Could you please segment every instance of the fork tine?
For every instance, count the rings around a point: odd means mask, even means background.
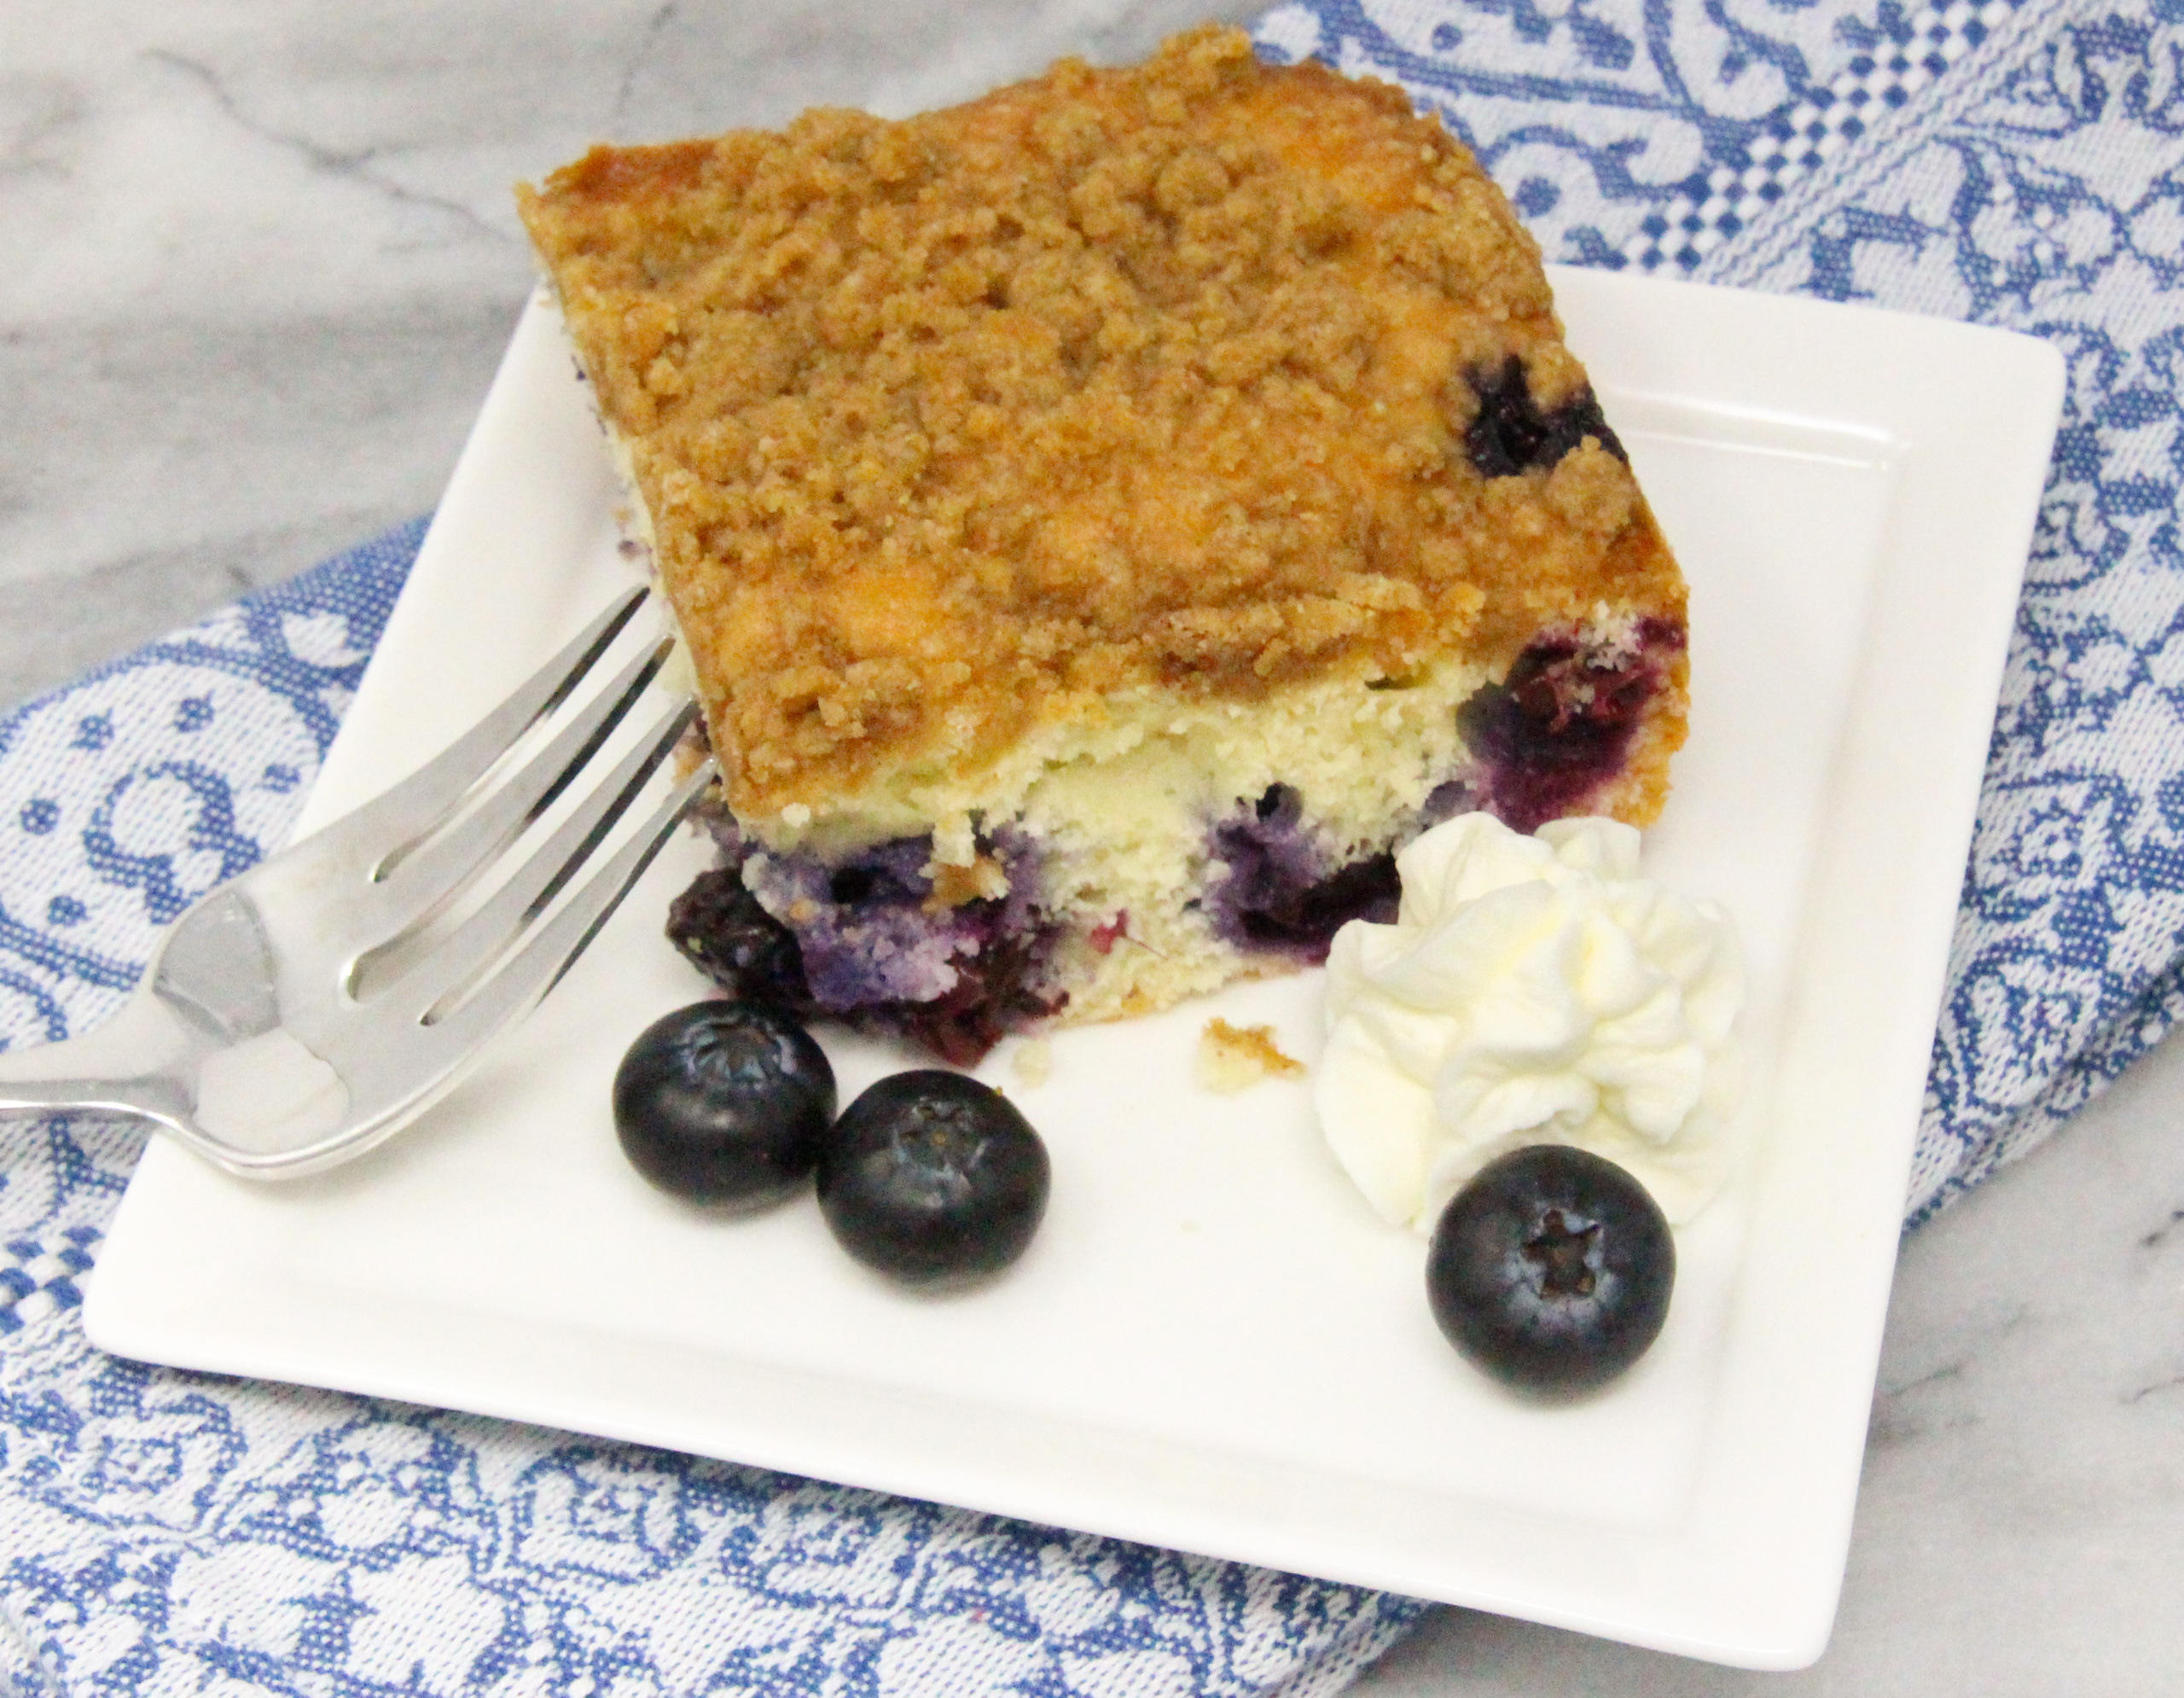
[[[669,646],[662,642],[634,659],[541,751],[497,787],[475,811],[462,818],[460,827],[427,841],[386,864],[369,897],[363,923],[390,933],[423,922],[458,895],[473,872],[498,855],[562,794],[633,708],[664,662]]]
[[[432,1038],[456,1055],[479,1050],[500,1029],[527,1012],[556,985],[609,919],[624,894],[643,873],[671,833],[718,774],[710,759],[678,784],[641,828],[510,958],[478,983],[470,996],[431,1027]]]
[[[413,843],[440,823],[525,731],[566,699],[632,619],[650,592],[642,586],[620,596],[491,712],[414,774],[351,815],[341,828],[350,840],[371,845],[371,866],[383,865],[387,856]]]
[[[435,1010],[458,996],[516,940],[522,930],[551,903],[635,801],[653,773],[669,758],[697,714],[694,703],[678,702],[649,728],[643,741],[596,782],[583,802],[477,910],[369,1001],[387,1003],[390,1013],[410,1014],[430,1024]]]

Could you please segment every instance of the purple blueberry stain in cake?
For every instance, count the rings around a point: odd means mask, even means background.
[[[1041,988],[1058,933],[1043,923],[1030,930],[1000,930],[975,957],[961,962],[956,987],[930,1003],[892,1005],[874,1012],[873,1022],[917,1041],[943,1059],[961,1066],[975,1066],[1004,1036],[1059,1012],[1066,997]]]
[[[1278,783],[1214,824],[1209,834],[1208,853],[1220,869],[1208,891],[1207,912],[1216,934],[1240,951],[1282,955],[1306,966],[1323,962],[1335,931],[1352,918],[1387,922],[1394,918],[1400,893],[1391,852],[1383,851],[1339,864],[1320,833],[1304,819],[1301,797],[1292,787]]]
[[[1530,832],[1548,821],[1581,811],[1587,801],[1623,770],[1629,747],[1645,709],[1662,686],[1664,660],[1685,645],[1682,629],[1663,619],[1638,621],[1625,642],[1587,643],[1577,633],[1542,636],[1522,651],[1502,683],[1482,687],[1459,708],[1458,728],[1480,765],[1481,805],[1516,830]]]
[[[1511,354],[1496,371],[1475,369],[1465,375],[1478,400],[1478,409],[1465,433],[1465,452],[1484,478],[1511,477],[1533,468],[1552,468],[1589,436],[1616,458],[1628,462],[1627,453],[1603,416],[1596,398],[1589,387],[1560,408],[1543,411],[1531,394],[1523,361]]]
[[[1464,813],[1476,811],[1479,808],[1481,792],[1478,785],[1467,776],[1445,780],[1431,789],[1421,805],[1418,829],[1420,833]]]
[[[1210,881],[1212,919],[1217,933],[1235,948],[1252,947],[1266,927],[1265,916],[1292,904],[1298,895],[1325,876],[1328,858],[1317,834],[1304,824],[1301,796],[1292,786],[1277,783],[1268,788],[1253,803],[1239,802],[1230,816],[1217,822],[1210,833],[1209,851],[1220,869]]]
[[[930,858],[930,842],[922,838],[895,840],[834,864],[804,854],[752,853],[743,863],[743,882],[762,907],[795,933],[812,997],[821,1009],[838,1014],[882,1003],[933,1001],[956,983],[956,957],[978,951],[981,929],[965,907],[926,911],[933,887],[924,869]]]
[[[1007,894],[946,905],[934,902],[929,836],[898,839],[831,861],[803,852],[778,855],[745,846],[731,820],[710,823],[727,864],[696,880],[671,909],[669,933],[679,951],[731,994],[773,1003],[803,1018],[832,1015],[863,1028],[912,1037],[950,1062],[974,1064],[1009,1030],[1055,1011],[1059,1003],[1037,988],[1054,943],[1054,930],[1035,907],[1038,856],[1028,840],[1005,831],[979,842],[980,852],[997,861],[1008,880]]]

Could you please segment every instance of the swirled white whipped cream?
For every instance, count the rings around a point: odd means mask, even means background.
[[[1639,833],[1611,819],[1551,822],[1530,837],[1475,812],[1432,829],[1397,856],[1402,896],[1395,925],[1352,922],[1336,933],[1328,962],[1328,1044],[1314,1083],[1316,1108],[1332,1151],[1377,1209],[1391,1221],[1430,1233],[1447,1201],[1483,1165],[1512,1148],[1540,1142],[1577,1145],[1620,1164],[1647,1187],[1673,1223],[1689,1219],[1712,1197],[1728,1172],[1727,1125],[1741,1080],[1732,1027],[1745,996],[1740,951],[1730,921],[1714,904],[1683,898],[1639,875]]]

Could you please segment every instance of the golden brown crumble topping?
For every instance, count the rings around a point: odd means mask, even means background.
[[[1499,666],[1542,625],[1608,603],[1681,615],[1682,585],[1623,462],[1591,439],[1552,468],[1484,479],[1463,451],[1478,401],[1466,377],[1517,357],[1543,407],[1582,395],[1585,376],[1562,345],[1535,247],[1470,155],[1389,85],[1258,64],[1240,32],[1211,26],[1172,39],[1143,67],[1097,71],[1075,61],[966,106],[897,123],[834,109],[810,112],[781,131],[593,152],[519,197],[607,422],[630,448],[665,585],[692,648],[735,806],[747,816],[860,786],[903,765],[975,770],[1037,723],[1137,685],[1246,698],[1303,677],[1400,677],[1453,648]]]

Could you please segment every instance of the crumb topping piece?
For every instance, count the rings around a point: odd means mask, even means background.
[[[1202,1032],[1195,1059],[1194,1079],[1200,1088],[1220,1094],[1234,1094],[1268,1079],[1301,1077],[1308,1071],[1304,1065],[1281,1050],[1270,1024],[1239,1027],[1217,1016],[1210,1020]]]
[[[1027,1089],[1035,1089],[1048,1083],[1053,1073],[1051,1042],[1043,1037],[1020,1040],[1012,1053],[1012,1069],[1019,1084]]]
[[[1536,247],[1468,154],[1390,85],[1257,62],[1242,33],[1210,26],[1174,38],[1142,67],[1098,71],[1075,61],[968,105],[896,123],[839,109],[810,112],[781,131],[593,152],[519,197],[608,423],[627,446],[737,812],[746,817],[819,800],[903,770],[978,770],[1042,720],[1096,716],[1102,698],[1144,688],[1248,700],[1287,681],[1330,675],[1398,681],[1455,643],[1505,662],[1542,624],[1609,599],[1681,609],[1681,584],[1557,324]],[[1511,439],[1510,416],[1551,451],[1482,467],[1466,444]]]

